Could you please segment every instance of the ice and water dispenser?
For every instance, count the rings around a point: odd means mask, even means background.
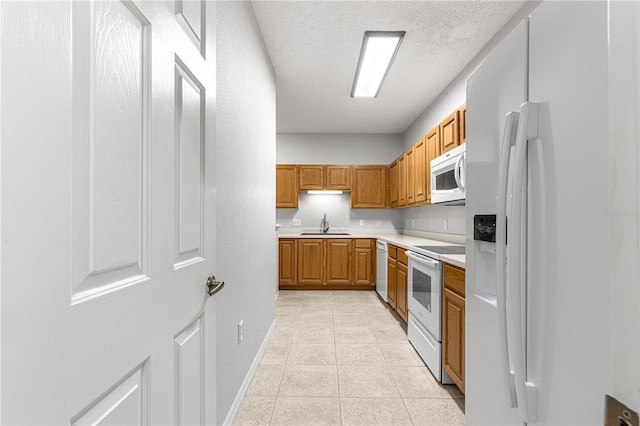
[[[473,228],[474,252],[474,294],[492,305],[496,305],[496,261],[495,257],[496,251],[496,214],[491,215],[475,215]]]

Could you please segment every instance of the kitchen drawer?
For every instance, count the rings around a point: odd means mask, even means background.
[[[388,245],[388,256],[393,259],[397,259],[397,247],[392,245]]]
[[[371,248],[372,246],[372,240],[370,239],[353,239],[355,248]]]
[[[444,282],[444,286],[449,289],[463,297],[465,297],[465,270],[461,268],[444,263],[443,272]]]
[[[406,254],[406,250],[401,248],[398,248],[397,253],[397,261],[405,265],[408,265],[408,258]]]

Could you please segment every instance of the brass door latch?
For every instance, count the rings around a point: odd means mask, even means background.
[[[224,286],[224,281],[217,281],[214,275],[212,275],[208,277],[207,282],[207,289],[209,296],[212,296],[221,290]]]

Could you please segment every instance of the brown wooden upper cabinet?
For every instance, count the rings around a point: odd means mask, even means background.
[[[466,142],[466,103],[465,103],[458,109],[459,129],[459,144],[467,143]]]
[[[390,207],[394,208],[399,206],[399,172],[398,159],[396,159],[390,166]]]
[[[398,159],[398,173],[399,177],[398,184],[398,206],[403,207],[407,205],[407,169],[406,154],[402,154]]]
[[[299,190],[320,190],[324,189],[324,174],[325,166],[321,165],[299,165]]]
[[[298,208],[298,169],[297,165],[276,165],[276,208]]]
[[[389,166],[379,165],[354,165],[352,168],[352,179],[351,208],[386,208],[388,203],[387,188],[387,176],[389,172]]]
[[[437,126],[429,132],[425,137],[426,149],[426,186],[427,196],[426,200],[429,204],[431,201],[431,177],[430,162],[435,158],[440,155],[440,139],[439,126]]]
[[[351,187],[350,180],[350,165],[299,165],[299,191],[314,190],[335,190],[350,191]]]
[[[414,197],[414,203],[423,203],[427,201],[427,175],[430,175],[427,162],[426,136],[415,143],[413,147],[414,165],[413,179],[414,181],[413,187]]]
[[[415,196],[415,159],[414,144],[405,154],[406,158],[407,176],[407,187],[406,192],[407,204],[411,205],[416,203]]]
[[[452,113],[439,124],[440,132],[440,149],[442,155],[460,144],[459,133],[459,121],[458,119],[459,111],[457,110]]]

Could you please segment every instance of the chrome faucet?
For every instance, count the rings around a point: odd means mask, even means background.
[[[322,233],[326,234],[329,230],[329,222],[326,217],[326,214],[324,214],[321,224]]]

